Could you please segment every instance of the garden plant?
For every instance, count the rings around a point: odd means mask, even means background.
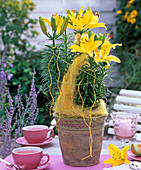
[[[121,75],[123,84],[121,84],[120,88],[124,87],[125,88],[136,90],[141,90],[141,42],[141,38],[140,40],[141,34],[141,21],[140,23],[141,17],[141,1],[139,0],[118,0],[117,14],[116,27],[117,25],[116,40],[117,41],[123,44],[122,49],[117,49],[117,53],[121,60],[121,66],[119,70]]]
[[[14,97],[14,101],[12,98],[11,93],[10,95],[10,90],[7,86],[8,76],[8,72],[4,70],[5,62],[5,57],[7,49],[7,47],[6,46],[3,54],[2,59],[0,62],[0,102],[0,111],[4,111],[4,114],[1,115],[0,122],[0,155],[4,158],[10,154],[14,146],[15,147],[16,147],[15,142],[18,137],[22,136],[22,127],[26,126],[27,125],[33,125],[36,121],[39,110],[37,107],[37,97],[41,90],[41,86],[39,91],[37,92],[36,93],[35,82],[35,75],[36,73],[34,69],[33,76],[31,83],[31,87],[30,90],[29,95],[25,94],[26,101],[24,104],[22,101],[23,96],[19,93],[21,93],[21,85],[18,86],[17,93]],[[6,100],[8,102],[5,104]],[[14,137],[13,139],[13,135],[14,133]]]
[[[51,55],[48,62],[43,57],[42,64],[42,74],[44,82],[48,82],[46,75],[47,71],[50,76],[50,80],[49,91],[52,98],[52,103],[50,109],[50,115],[53,107],[54,115],[57,121],[58,130],[60,143],[63,154],[64,163],[73,166],[89,166],[98,163],[100,150],[102,143],[102,133],[105,116],[108,114],[104,100],[108,91],[105,85],[105,80],[108,76],[111,61],[120,63],[120,58],[110,54],[111,49],[115,49],[117,46],[121,46],[121,44],[111,44],[109,34],[97,34],[92,32],[92,28],[103,27],[107,29],[104,23],[99,23],[99,16],[97,12],[93,12],[89,6],[85,11],[82,6],[79,11],[71,10],[73,11],[67,10],[67,17],[56,14],[52,16],[50,20],[45,18],[40,17],[39,20],[42,31],[46,35],[48,39],[52,41],[52,46],[46,45],[50,51]],[[68,28],[75,30],[72,34],[75,38],[73,44],[69,44],[70,40],[67,31]],[[57,99],[55,100],[52,94],[54,89],[53,86],[55,82],[58,89],[57,95]],[[63,43],[56,45],[55,41],[63,37]],[[52,33],[49,34],[46,23],[52,28]],[[74,149],[70,151],[67,147],[66,143],[68,143]],[[59,63],[66,63],[66,65],[63,69]],[[54,74],[55,67],[59,74]],[[97,143],[97,150],[93,149]],[[53,68],[51,67],[50,63],[54,64]],[[83,130],[83,134],[78,132]],[[83,141],[80,145],[79,140]],[[62,75],[62,68],[63,72],[63,78]],[[47,59],[50,56],[46,56]]]
[[[16,0],[0,0],[0,41],[1,45],[0,52],[1,53],[0,58],[1,59],[3,52],[3,48],[1,47],[7,46],[7,52],[5,58],[4,71],[6,71],[8,76],[7,83],[6,81],[6,86],[10,88],[10,92],[12,97],[16,96],[18,86],[21,85],[21,92],[23,95],[29,93],[30,89],[30,84],[32,77],[32,73],[35,68],[36,72],[36,78],[35,87],[39,90],[41,82],[40,69],[40,60],[42,56],[48,55],[48,50],[41,51],[36,49],[36,46],[33,46],[29,41],[37,37],[38,33],[35,29],[37,23],[37,19],[30,18],[30,13],[34,10],[36,6],[34,2],[25,0],[18,1]],[[48,92],[41,91],[38,97],[38,105],[40,116],[37,117],[36,124],[45,124],[50,125],[50,121],[53,118],[49,116],[50,98]],[[4,115],[4,110],[0,109],[0,118],[3,113]],[[22,97],[22,102],[25,102],[26,98]],[[3,105],[7,105],[5,101]]]

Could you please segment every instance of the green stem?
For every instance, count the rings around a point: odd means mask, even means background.
[[[55,39],[53,39],[53,47],[55,47]]]
[[[53,47],[55,47],[55,32],[53,32]]]
[[[66,56],[66,60],[67,62],[68,53],[67,40],[67,35],[65,30],[65,35],[64,39],[65,49]]]

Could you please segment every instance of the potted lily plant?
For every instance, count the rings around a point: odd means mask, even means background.
[[[49,91],[53,101],[50,108],[50,114],[53,108],[55,119],[56,117],[60,145],[63,157],[64,163],[71,166],[90,166],[98,163],[99,161],[102,144],[104,123],[106,116],[108,113],[105,102],[105,97],[107,93],[107,88],[104,81],[108,74],[109,73],[110,63],[112,61],[120,63],[120,59],[110,54],[111,49],[115,49],[116,45],[121,46],[121,44],[111,44],[109,34],[97,34],[92,32],[93,28],[103,27],[107,29],[104,23],[99,23],[99,14],[93,12],[89,6],[85,11],[82,6],[79,11],[71,10],[73,11],[67,10],[67,16],[61,16],[57,14],[52,16],[51,20],[40,17],[39,20],[41,28],[44,34],[51,40],[53,45],[47,45],[48,48],[52,53],[47,64],[45,59],[42,63],[43,67],[43,77],[45,77],[44,69],[47,69],[50,76],[50,82]],[[58,72],[56,79],[55,78],[58,89],[58,93],[55,103],[52,93],[52,71],[50,65],[53,61]],[[75,38],[74,42],[72,42],[67,33],[66,29],[74,29],[73,33],[71,33]],[[62,68],[59,67],[59,62],[63,62],[67,65],[64,69],[64,74],[61,79],[61,72]],[[52,34],[48,33],[46,23],[52,28]],[[65,40],[59,44],[55,45],[56,40],[61,39]],[[67,43],[71,42],[71,44]]]

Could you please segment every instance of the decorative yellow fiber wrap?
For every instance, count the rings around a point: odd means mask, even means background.
[[[57,99],[54,107],[54,111],[62,117],[79,118],[83,118],[82,111],[82,106],[80,106],[74,103],[76,79],[82,67],[83,66],[88,64],[88,55],[86,54],[81,54],[81,55],[74,59],[73,63],[70,66],[66,74],[64,75],[63,80],[61,85],[60,94]],[[91,117],[97,116],[101,116],[106,115],[108,114],[105,103],[103,100],[100,100],[100,105],[94,108],[93,108],[90,112],[90,108],[85,108],[83,113],[85,118],[90,118],[90,113],[91,111]]]

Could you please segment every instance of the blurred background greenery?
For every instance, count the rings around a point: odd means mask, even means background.
[[[42,50],[37,50],[36,47],[30,44],[29,38],[31,39],[35,38],[38,34],[38,33],[35,29],[35,27],[37,23],[37,19],[32,19],[28,16],[34,9],[36,4],[31,1],[25,0],[18,1],[16,0],[1,0],[0,3],[0,32],[1,42],[4,46],[7,45],[8,49],[7,48],[6,60],[9,60],[9,56],[14,59],[12,60],[13,67],[8,67],[8,74],[12,74],[13,75],[11,79],[7,82],[7,86],[8,88],[9,86],[12,97],[16,96],[17,92],[18,85],[22,84],[21,89],[21,93],[24,95],[29,93],[34,67],[36,71],[36,77],[35,82],[37,90],[39,89],[41,84],[40,67],[40,61],[42,57],[45,53],[46,52],[45,50],[43,55]],[[47,106],[51,98],[47,98],[47,94],[46,93],[45,95],[43,91],[38,95],[38,100],[39,116],[37,117],[36,124],[45,124],[49,125],[51,120],[51,118],[48,113],[48,110],[49,106]],[[2,48],[1,51],[1,55],[2,57],[3,50]],[[25,98],[22,98],[23,102],[25,101]],[[1,111],[2,115],[4,111]],[[6,68],[4,69],[7,69],[7,65]]]
[[[118,87],[123,88],[135,90],[141,90],[141,1],[139,0],[128,0],[130,1],[124,0],[118,0],[118,5],[116,11],[117,11],[116,22],[117,29],[115,37],[115,42],[119,42],[123,44],[121,48],[117,50],[117,55],[121,60],[121,64],[119,69],[121,77],[122,82],[124,82]]]
[[[9,74],[13,75],[7,84],[13,97],[16,96],[18,85],[22,84],[21,94],[28,94],[30,88],[30,84],[34,67],[36,71],[36,88],[39,89],[42,82],[41,73],[41,59],[44,59],[47,64],[51,56],[50,52],[47,48],[42,50],[31,44],[29,40],[34,39],[38,36],[39,32],[37,32],[35,28],[38,21],[29,17],[31,12],[32,13],[36,6],[35,3],[30,0],[23,0],[19,1],[15,0],[0,0],[0,43],[8,46],[7,56],[6,59],[9,60],[9,56],[15,59],[12,60],[13,67],[6,67]],[[141,30],[141,0],[117,0],[118,4],[117,8],[113,11],[117,11],[116,20],[116,34],[114,34],[113,39],[116,43],[121,43],[124,45],[117,49],[120,49],[116,51],[117,55],[121,60],[119,71],[120,77],[120,82],[118,86],[113,88],[117,93],[119,89],[124,88],[137,90],[141,90]],[[49,109],[51,101],[51,97],[48,90],[49,85],[51,81],[46,81],[46,90],[41,92],[38,97],[38,102],[39,114],[36,121],[36,124],[43,124],[50,125],[50,121],[52,120],[52,116],[49,115]],[[53,86],[54,97],[56,92],[57,93],[55,84]],[[64,62],[60,62],[60,67],[64,69]],[[46,79],[49,79],[49,74],[46,69]],[[57,76],[57,71],[55,68],[53,74]],[[113,97],[108,100],[112,103],[113,101]],[[2,56],[3,48],[0,49],[1,56]],[[49,67],[54,67],[53,62]],[[1,115],[5,112],[1,111]],[[23,102],[26,100],[23,98]]]

